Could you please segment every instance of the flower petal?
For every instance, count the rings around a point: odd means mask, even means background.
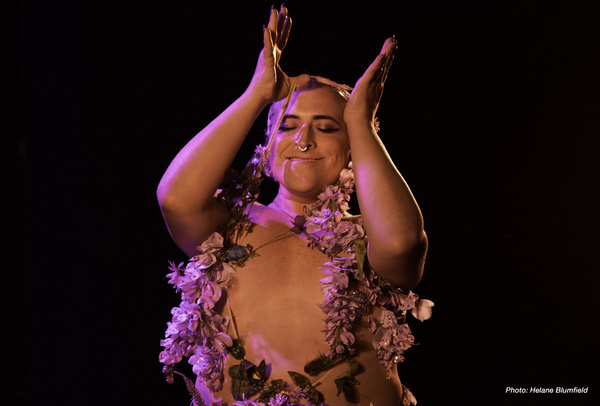
[[[432,308],[435,303],[430,300],[426,299],[422,299],[417,302],[411,312],[414,317],[419,320],[422,321],[426,320],[430,318],[432,314]]]

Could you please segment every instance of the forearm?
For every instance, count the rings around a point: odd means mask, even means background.
[[[422,261],[427,244],[423,226],[423,218],[418,205],[409,187],[395,166],[375,130],[367,122],[348,126],[356,184],[357,195],[365,228],[369,237],[369,260],[378,274],[395,285],[411,288],[418,282],[421,272]]]
[[[265,102],[251,92],[247,91],[197,135],[178,153],[171,163],[160,181],[157,191],[157,195],[161,207],[176,207],[180,210],[191,208],[206,207],[214,195],[222,180],[225,172],[230,165],[260,112],[266,106]]]

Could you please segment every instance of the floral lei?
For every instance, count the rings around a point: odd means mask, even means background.
[[[212,392],[219,392],[223,387],[224,369],[229,353],[242,362],[229,368],[235,405],[325,405],[323,396],[304,374],[289,372],[292,384],[279,380],[269,380],[264,359],[258,366],[245,359],[245,351],[240,340],[231,338],[227,333],[231,317],[219,313],[214,307],[221,297],[223,283],[252,257],[260,247],[238,245],[240,238],[251,230],[252,224],[248,216],[250,207],[257,200],[264,166],[269,153],[267,147],[258,146],[253,157],[240,175],[232,176],[226,188],[219,194],[230,210],[229,221],[198,247],[199,254],[190,259],[186,265],[170,263],[168,281],[181,295],[181,304],[171,310],[172,317],[161,344],[165,349],[158,356],[169,383],[173,382],[175,373],[182,376],[196,406],[206,405],[192,380],[174,370],[174,365],[186,358],[197,376]],[[423,321],[431,316],[432,301],[418,298],[412,291],[404,292],[375,275],[365,263],[366,237],[363,226],[344,220],[344,213],[349,209],[348,202],[355,186],[351,163],[341,172],[338,184],[326,186],[315,204],[294,219],[290,231],[305,236],[310,247],[319,249],[328,256],[321,269],[325,276],[321,281],[324,300],[319,306],[325,314],[325,340],[330,349],[327,353],[306,364],[304,372],[312,376],[346,361],[349,369],[335,379],[339,394],[351,390],[359,383],[355,377],[359,366],[355,356],[355,329],[362,318],[367,318],[378,360],[390,371],[394,365],[404,360],[403,352],[415,343],[406,319],[408,310],[417,319]],[[416,400],[407,388],[403,387],[402,405],[416,404]],[[383,309],[378,320],[369,315],[374,305]],[[256,395],[256,401],[248,400]]]

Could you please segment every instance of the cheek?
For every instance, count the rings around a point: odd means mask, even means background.
[[[269,161],[272,169],[275,166],[283,164],[284,159],[283,150],[284,152],[288,145],[290,140],[280,135],[276,135],[270,150]]]
[[[345,164],[349,161],[350,157],[350,147],[349,140],[345,139],[347,140],[337,140],[334,145],[330,146],[332,150],[336,151],[336,156],[338,156],[340,161],[341,161]]]

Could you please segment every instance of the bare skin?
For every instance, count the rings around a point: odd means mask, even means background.
[[[227,210],[214,196],[222,178],[259,113],[269,104],[286,96],[292,83],[300,90],[294,93],[283,124],[275,136],[270,163],[274,176],[280,184],[278,195],[269,206],[255,205],[249,215],[256,226],[243,243],[260,246],[289,229],[291,218],[316,200],[324,185],[335,182],[351,155],[354,166],[357,188],[365,229],[369,235],[368,258],[375,271],[391,283],[406,289],[412,289],[420,280],[427,243],[420,210],[406,183],[390,159],[374,128],[374,119],[396,44],[387,39],[380,54],[358,82],[347,104],[329,88],[301,89],[311,78],[306,75],[288,77],[280,68],[279,61],[288,37],[292,22],[283,6],[280,11],[273,10],[263,36],[264,47],[250,85],[243,95],[187,144],[171,163],[159,185],[157,193],[162,212],[174,241],[190,257],[196,254],[196,248],[227,219]],[[248,359],[257,365],[263,359],[270,364],[272,379],[287,379],[287,371],[302,372],[306,362],[327,351],[323,333],[323,312],[315,305],[323,301],[320,280],[323,276],[319,268],[326,258],[320,251],[308,248],[301,237],[291,234],[287,237],[266,245],[227,284],[227,294],[240,338],[244,341]],[[398,405],[402,387],[395,372],[387,379],[389,373],[376,359],[368,331],[362,329],[358,334],[359,361],[364,369],[357,377],[360,382],[358,398],[351,404]],[[323,378],[319,388],[330,405],[350,404],[343,396],[337,397],[333,379],[345,370],[342,364],[326,377],[313,377],[313,383]],[[224,390],[216,395],[231,403],[227,381]],[[231,324],[230,335],[237,335]]]
[[[303,372],[304,365],[320,354],[326,353],[328,349],[324,339],[322,320],[325,314],[316,306],[324,300],[319,281],[323,276],[319,268],[327,257],[318,250],[307,249],[305,240],[291,232],[286,238],[265,246],[259,250],[260,256],[248,261],[247,265],[236,272],[227,287],[230,304],[239,336],[243,340],[247,359],[257,365],[263,359],[271,365],[271,378],[290,381],[287,371]],[[396,372],[389,372],[378,362],[371,343],[372,337],[365,326],[358,335],[359,361],[364,369],[356,378],[362,383],[357,388],[357,399],[350,403],[343,395],[338,396],[333,379],[348,369],[344,363],[328,372],[310,378],[313,385],[326,375],[317,389],[322,392],[327,403],[333,405],[387,405],[398,405],[401,397],[401,386]],[[257,225],[245,241],[257,247],[290,229],[290,218],[275,208],[257,205],[252,212],[252,219]],[[231,405],[233,400],[228,389],[230,385],[229,378],[226,373],[225,389],[215,396]],[[231,357],[228,366],[239,362]],[[229,332],[234,338],[237,334],[232,327]]]

